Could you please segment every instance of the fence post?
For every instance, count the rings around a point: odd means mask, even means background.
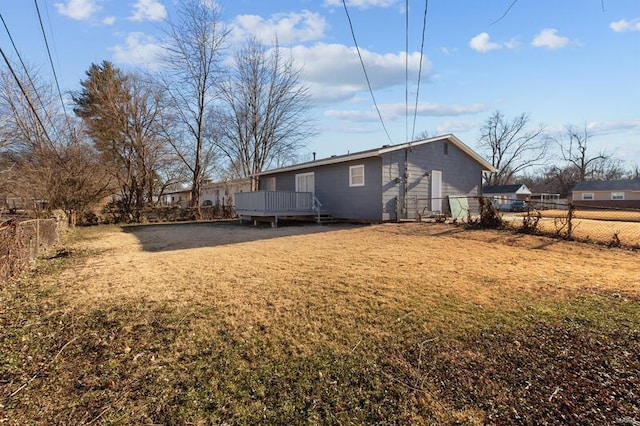
[[[573,203],[569,202],[568,206],[567,223],[567,239],[571,239],[572,237],[572,221],[575,207]]]
[[[36,259],[39,255],[40,237],[40,219],[36,219],[36,244],[35,255]]]

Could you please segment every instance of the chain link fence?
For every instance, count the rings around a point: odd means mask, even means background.
[[[490,197],[455,197],[452,196],[440,199],[414,198],[406,200],[406,218],[421,221],[429,220],[461,222],[470,226],[496,228],[507,228],[519,232],[552,236],[567,239],[628,248],[640,248],[640,209],[622,208],[592,205],[586,206],[555,201],[545,202],[537,200],[532,202],[519,199],[505,199],[497,200]],[[432,207],[437,206],[439,211]]]
[[[17,275],[23,271],[29,263],[55,245],[59,243],[59,220],[54,218],[52,219],[40,219],[21,221],[13,219],[0,224],[0,281],[10,278]]]
[[[509,225],[519,231],[534,233],[549,234],[563,238],[607,245],[617,247],[640,248],[640,210],[636,209],[595,206],[591,205],[587,207],[569,203],[560,210],[555,206],[545,206],[541,208],[527,207],[522,213],[506,213],[502,216],[509,221]]]

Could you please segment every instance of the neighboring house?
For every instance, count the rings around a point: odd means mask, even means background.
[[[261,216],[280,217],[287,216],[288,212],[313,215],[315,210],[319,215],[321,210],[339,219],[380,222],[415,218],[432,214],[445,214],[448,210],[447,196],[466,197],[478,197],[481,193],[483,171],[496,171],[489,163],[452,134],[437,137],[344,155],[327,158],[268,171],[258,174],[260,191],[236,196],[236,213],[243,218],[253,218]],[[470,199],[470,209],[477,210],[477,199]]]
[[[160,200],[160,204],[167,205],[178,205],[181,207],[186,207],[190,204],[191,196],[191,190],[176,186],[176,187],[171,188],[166,192],[162,196]]]
[[[200,201],[201,205],[217,205],[234,206],[233,194],[250,191],[251,187],[251,182],[249,178],[244,179],[230,180],[219,182],[202,182],[200,193]],[[191,200],[191,190],[183,185],[175,185],[162,195],[161,204],[168,205],[173,205],[177,204],[183,207],[188,207]]]
[[[491,198],[494,204],[499,207],[501,205],[510,203],[517,200],[520,201],[530,201],[532,193],[526,185],[522,184],[512,184],[510,185],[498,185],[484,186],[482,190],[482,195],[486,197]]]
[[[613,207],[624,208],[640,208],[640,179],[628,179],[624,180],[598,181],[588,181],[578,182],[572,192],[572,201],[574,205],[583,206]]]
[[[252,191],[251,190],[251,182],[250,178],[230,180],[220,182],[213,182],[202,184],[200,199],[202,205],[217,205],[232,206],[236,205],[232,194]]]

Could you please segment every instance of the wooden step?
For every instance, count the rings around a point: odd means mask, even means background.
[[[326,223],[332,223],[334,219],[330,214],[326,213],[321,213],[316,219],[317,223],[321,224]]]

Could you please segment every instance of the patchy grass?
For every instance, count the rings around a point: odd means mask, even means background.
[[[640,285],[637,274],[637,254],[536,237],[488,231],[465,231],[443,225],[406,224],[365,227],[293,227],[274,230],[200,225],[137,229],[95,228],[74,242],[70,257],[53,258],[26,280],[1,287],[0,336],[0,421],[5,423],[106,424],[154,423],[171,424],[282,424],[584,423],[601,424],[640,420],[640,358]]]

